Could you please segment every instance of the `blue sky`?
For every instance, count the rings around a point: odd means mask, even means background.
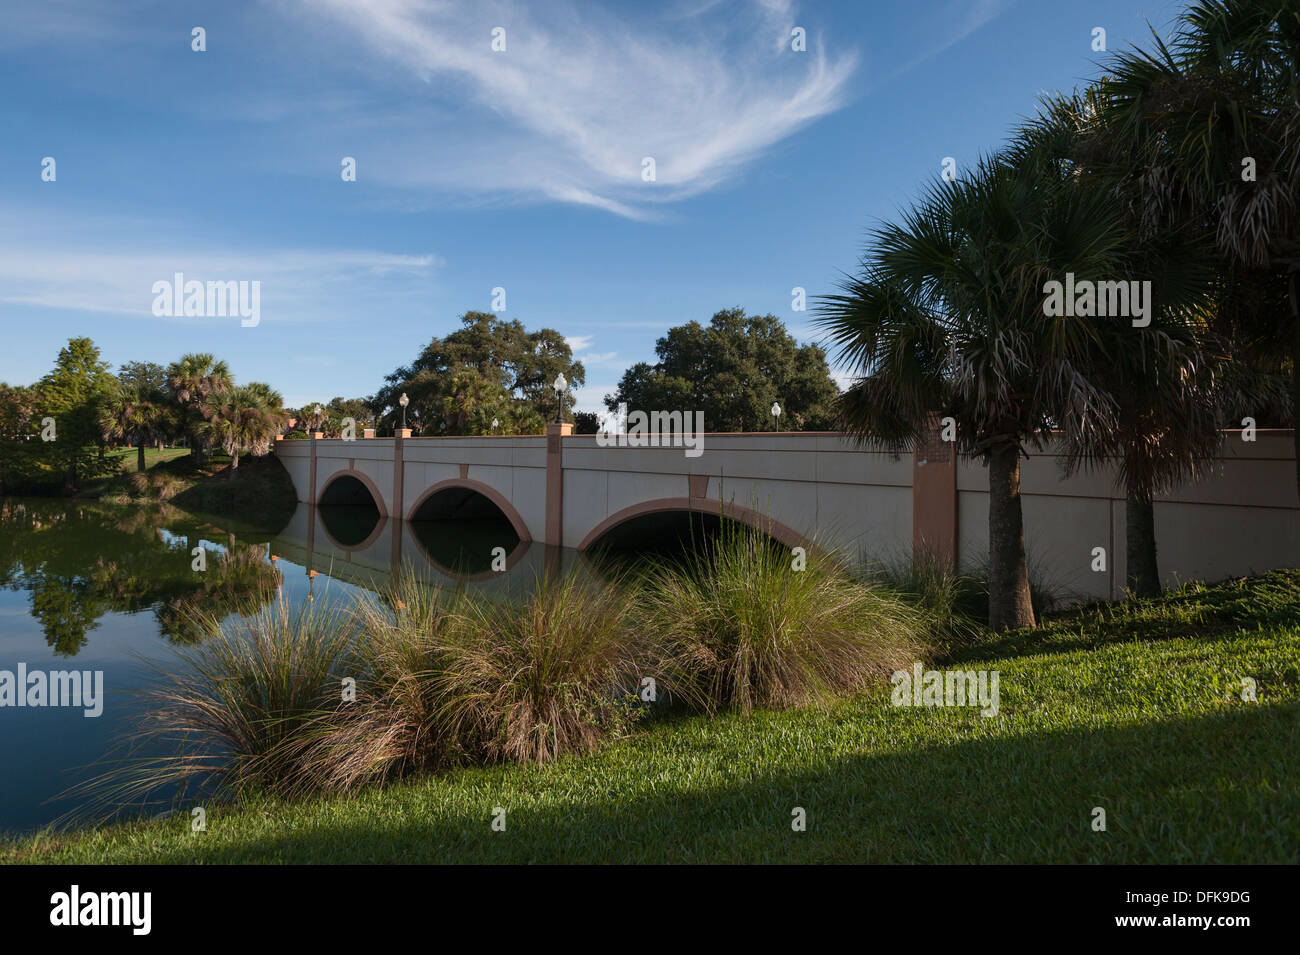
[[[653,358],[654,342],[667,328],[735,305],[780,316],[799,339],[815,339],[808,313],[792,311],[791,288],[821,294],[857,262],[872,227],[907,203],[950,155],[961,167],[997,145],[1045,92],[1074,88],[1096,74],[1091,31],[1103,26],[1110,50],[1148,39],[1147,21],[1165,32],[1182,4],[1155,0],[866,0],[799,4],[785,0],[671,0],[655,4],[508,0],[455,3],[435,0],[7,0],[0,12],[0,330],[0,380],[26,384],[43,375],[66,338],[88,334],[110,362],[170,361],[187,351],[212,351],[229,362],[238,380],[270,381],[291,404],[373,394],[385,374],[414,357],[431,336],[452,330],[465,310],[491,311],[493,288],[506,289],[505,316],[565,333],[588,369],[578,408],[595,409],[629,364]],[[179,271],[192,279],[261,282],[261,320],[254,328],[225,317],[154,317],[152,285]],[[356,159],[357,182],[341,180],[342,157]],[[206,30],[206,52],[191,50],[193,27]],[[806,52],[790,49],[793,27],[806,31]],[[41,181],[43,158],[55,158],[57,180]],[[642,179],[645,156],[655,158],[655,182]],[[495,27],[505,29],[505,51],[491,49]]]

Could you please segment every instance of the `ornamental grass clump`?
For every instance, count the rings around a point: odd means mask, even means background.
[[[268,605],[231,619],[194,619],[194,628],[213,634],[196,647],[180,650],[179,665],[161,671],[155,684],[144,691],[144,709],[130,746],[160,751],[162,755],[138,757],[128,754],[115,769],[85,785],[95,805],[147,805],[164,793],[181,794],[193,787],[235,799],[261,792],[285,797],[322,789],[315,773],[321,765],[316,752],[323,738],[320,728],[340,706],[340,678],[354,670],[353,629],[344,613],[315,602],[294,610],[281,598]]]
[[[637,616],[649,642],[649,672],[670,697],[704,713],[728,708],[747,713],[756,707],[783,708],[821,702],[883,682],[892,671],[908,667],[923,651],[921,615],[896,597],[856,580],[832,558],[811,549],[802,570],[790,551],[757,531],[724,523],[724,530],[712,547],[678,562],[657,564],[646,576]]]
[[[461,751],[484,762],[547,762],[563,754],[589,752],[606,740],[624,735],[642,711],[632,689],[640,680],[631,625],[635,591],[622,576],[594,584],[572,572],[540,578],[533,593],[519,601],[497,603],[481,598],[467,600],[441,651],[440,726]]]
[[[315,774],[329,789],[344,790],[414,772],[439,770],[462,761],[465,755],[455,739],[447,734],[440,719],[444,706],[444,648],[466,624],[465,611],[469,598],[464,593],[437,587],[406,567],[385,592],[359,596],[347,612],[358,634],[356,700],[340,708],[325,723],[322,744],[313,750],[320,767]]]

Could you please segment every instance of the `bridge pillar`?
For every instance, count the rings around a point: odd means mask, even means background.
[[[393,482],[391,515],[399,521],[403,521],[406,517],[403,504],[404,482],[404,467],[403,463],[404,447],[404,441],[411,437],[411,428],[399,428],[395,430],[393,461]]]
[[[546,485],[546,534],[545,543],[549,546],[563,546],[563,466],[562,459],[563,437],[572,434],[573,424],[569,422],[552,422],[547,424]]]
[[[947,566],[955,566],[957,551],[957,456],[954,443],[942,440],[937,417],[928,430],[930,437],[917,445],[913,458],[912,500],[913,508],[913,559],[917,560],[926,552]]]

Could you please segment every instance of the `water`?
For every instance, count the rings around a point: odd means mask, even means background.
[[[58,797],[71,786],[103,772],[118,740],[129,737],[144,708],[138,692],[153,679],[154,667],[175,664],[178,650],[205,638],[186,621],[193,606],[228,617],[249,601],[264,604],[282,595],[292,607],[307,601],[342,602],[364,591],[386,587],[395,571],[408,567],[437,582],[505,597],[526,593],[542,573],[588,563],[578,552],[519,542],[505,521],[438,521],[411,523],[382,519],[366,508],[317,508],[300,504],[285,527],[268,529],[217,518],[202,518],[170,507],[111,505],[90,501],[7,499],[0,502],[0,671],[102,671],[104,698],[102,715],[88,719],[81,708],[0,706],[0,830],[23,831],[48,823],[79,806],[77,801]],[[194,547],[204,547],[206,571],[192,570]],[[494,547],[507,566],[503,573],[493,570]]]

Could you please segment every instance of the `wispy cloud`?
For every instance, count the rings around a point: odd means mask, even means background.
[[[759,154],[844,103],[857,56],[851,48],[828,52],[810,32],[807,53],[790,50],[791,3],[779,0],[701,6],[686,16],[628,19],[590,4],[547,3],[542,13],[517,0],[461,4],[422,0],[319,0],[298,8],[306,18],[326,17],[361,41],[374,73],[390,79],[395,65],[407,76],[406,93],[428,104],[419,114],[436,117],[449,99],[460,105],[448,129],[445,119],[430,119],[431,128],[407,125],[370,144],[369,174],[396,185],[545,198],[597,207],[627,217],[648,217],[656,206],[695,195],[722,183]],[[493,28],[505,29],[505,51],[492,51]],[[655,181],[643,180],[644,157],[655,159]]]
[[[892,79],[908,72],[963,41],[1011,8],[1018,0],[947,0],[944,11],[926,22],[939,25],[937,29],[930,31],[930,43],[921,45],[919,53],[891,73],[887,79]]]
[[[399,254],[363,249],[253,248],[192,243],[176,235],[160,235],[155,224],[117,218],[103,221],[103,228],[112,230],[111,251],[104,251],[106,241],[95,242],[98,228],[58,226],[50,216],[38,227],[34,216],[19,217],[0,209],[0,303],[152,318],[153,282],[172,282],[175,272],[199,281],[260,281],[263,318],[273,322],[356,320],[355,303],[359,297],[378,309],[385,303],[418,301],[427,291],[442,260],[433,254]]]

